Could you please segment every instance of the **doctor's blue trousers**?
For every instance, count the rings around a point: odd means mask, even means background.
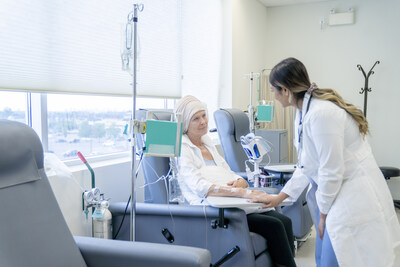
[[[321,240],[318,233],[318,225],[315,226],[316,230],[316,245],[315,254],[316,266],[319,267],[339,267],[334,250],[333,249],[326,227],[324,232],[323,239]],[[317,219],[318,223],[320,219],[319,213],[319,209],[317,215],[318,221]]]

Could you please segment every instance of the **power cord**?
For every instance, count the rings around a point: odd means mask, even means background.
[[[120,231],[126,216],[128,207],[131,199],[131,196],[129,196],[129,200],[128,198],[127,204],[124,211],[123,217],[120,224],[118,229],[114,237],[112,238],[115,239],[116,239]]]
[[[173,216],[170,208],[169,197],[169,192],[167,183],[167,179],[164,179],[164,184],[166,189],[167,195],[167,205],[170,215],[172,222],[173,229],[172,227],[173,233],[175,233],[175,224]],[[170,169],[166,177],[168,177],[171,170],[171,167]]]
[[[205,220],[205,248],[208,249],[208,224],[206,212],[206,206],[204,202],[205,201],[201,201],[203,202],[203,209]]]
[[[113,238],[114,239],[116,239],[122,227],[124,221],[127,214],[127,210],[129,206],[129,204],[131,200],[131,196],[129,196],[124,212],[123,217],[116,233]],[[155,182],[146,184],[138,188],[143,188],[146,186],[156,183],[161,180],[164,179],[165,181],[165,177],[169,177],[168,176],[172,170],[170,169],[167,174],[168,175],[159,177]],[[143,159],[143,154],[142,152],[140,159],[139,166],[136,173],[136,179]],[[159,176],[151,165],[149,165],[156,175]],[[175,228],[174,220],[173,223],[173,224]],[[172,213],[171,216],[172,218]]]

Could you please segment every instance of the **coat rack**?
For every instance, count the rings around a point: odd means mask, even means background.
[[[364,115],[366,118],[367,108],[367,100],[368,92],[371,92],[371,88],[368,88],[368,82],[370,75],[374,74],[374,71],[372,71],[375,66],[380,63],[380,61],[376,61],[375,63],[367,74],[366,74],[364,70],[360,64],[357,65],[359,71],[360,70],[362,72],[365,79],[365,81],[364,88],[361,88],[361,91],[358,93],[363,94],[364,92]]]
[[[368,88],[368,80],[370,76],[370,75],[374,74],[373,69],[376,65],[380,63],[380,61],[376,61],[375,63],[370,70],[367,75],[359,63],[357,66],[358,68],[363,74],[365,79],[365,83],[364,88],[361,88],[360,94],[365,93],[364,98],[364,115],[366,118],[367,104],[367,96],[368,92],[371,92],[371,88]],[[381,166],[379,167],[382,173],[386,180],[390,179],[392,177],[396,177],[400,176],[400,169],[395,167],[383,167]],[[400,200],[394,200],[394,204],[396,208],[400,209]]]

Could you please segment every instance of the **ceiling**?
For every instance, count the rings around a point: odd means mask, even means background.
[[[303,3],[318,2],[329,1],[331,0],[259,0],[261,3],[268,7],[276,6],[293,5]]]

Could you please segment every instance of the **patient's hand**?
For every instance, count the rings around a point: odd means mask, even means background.
[[[228,186],[237,187],[245,188],[248,187],[248,183],[243,178],[239,178],[241,179],[234,180],[227,183]]]
[[[255,190],[247,190],[246,193],[245,197],[250,199],[251,200],[261,195],[264,195],[265,193],[261,191]]]

